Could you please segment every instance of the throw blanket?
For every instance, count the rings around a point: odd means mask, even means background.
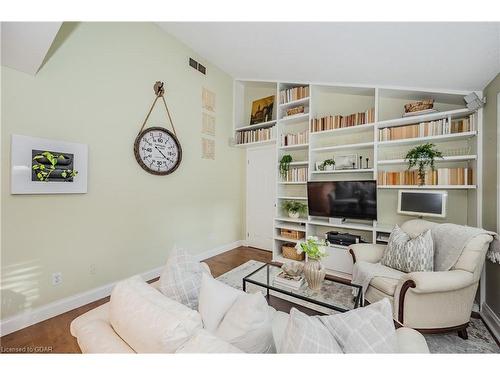
[[[484,229],[454,224],[447,223],[434,226],[431,230],[434,244],[434,271],[447,271],[452,268],[462,254],[463,250],[470,240],[479,235],[484,234],[492,235],[493,240],[490,244],[487,254],[487,258],[493,262],[500,262],[500,243],[498,234],[484,230]]]
[[[383,277],[392,278],[398,280],[401,278],[402,272],[390,268],[385,266],[380,263],[371,263],[363,261],[359,261],[354,264],[353,268],[352,279],[352,283],[361,286],[364,295],[373,277]],[[353,290],[353,295],[356,295],[356,290]]]

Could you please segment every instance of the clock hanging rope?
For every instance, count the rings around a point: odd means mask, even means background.
[[[177,137],[175,128],[164,96],[165,90],[163,82],[157,81],[153,87],[156,96],[136,138],[134,145],[134,151],[135,157],[139,165],[147,172],[156,175],[167,175],[175,171],[178,167],[182,159],[182,151],[180,143]],[[161,127],[152,127],[144,129],[147,122],[156,104],[161,97],[170,123],[172,127],[173,133],[165,128]]]

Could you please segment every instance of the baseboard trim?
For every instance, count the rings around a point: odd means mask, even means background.
[[[40,322],[101,299],[110,295],[113,288],[118,281],[116,281],[72,296],[61,299],[7,318],[0,321],[0,337],[1,337]],[[217,255],[243,245],[244,241],[236,241],[201,253],[197,257],[200,261]],[[141,277],[145,280],[150,280],[160,276],[163,266],[141,273]]]
[[[495,336],[497,343],[500,342],[500,319],[490,307],[485,303],[483,303],[482,308],[480,312],[480,316],[489,329],[493,336]]]

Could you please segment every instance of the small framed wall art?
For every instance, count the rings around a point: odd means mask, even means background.
[[[58,194],[87,193],[87,188],[88,145],[18,135],[12,135],[11,144],[11,194]]]

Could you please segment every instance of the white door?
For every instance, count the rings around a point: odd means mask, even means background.
[[[273,246],[273,222],[275,211],[275,190],[276,152],[274,147],[263,147],[247,150],[246,212],[247,244],[250,246],[271,251]]]

